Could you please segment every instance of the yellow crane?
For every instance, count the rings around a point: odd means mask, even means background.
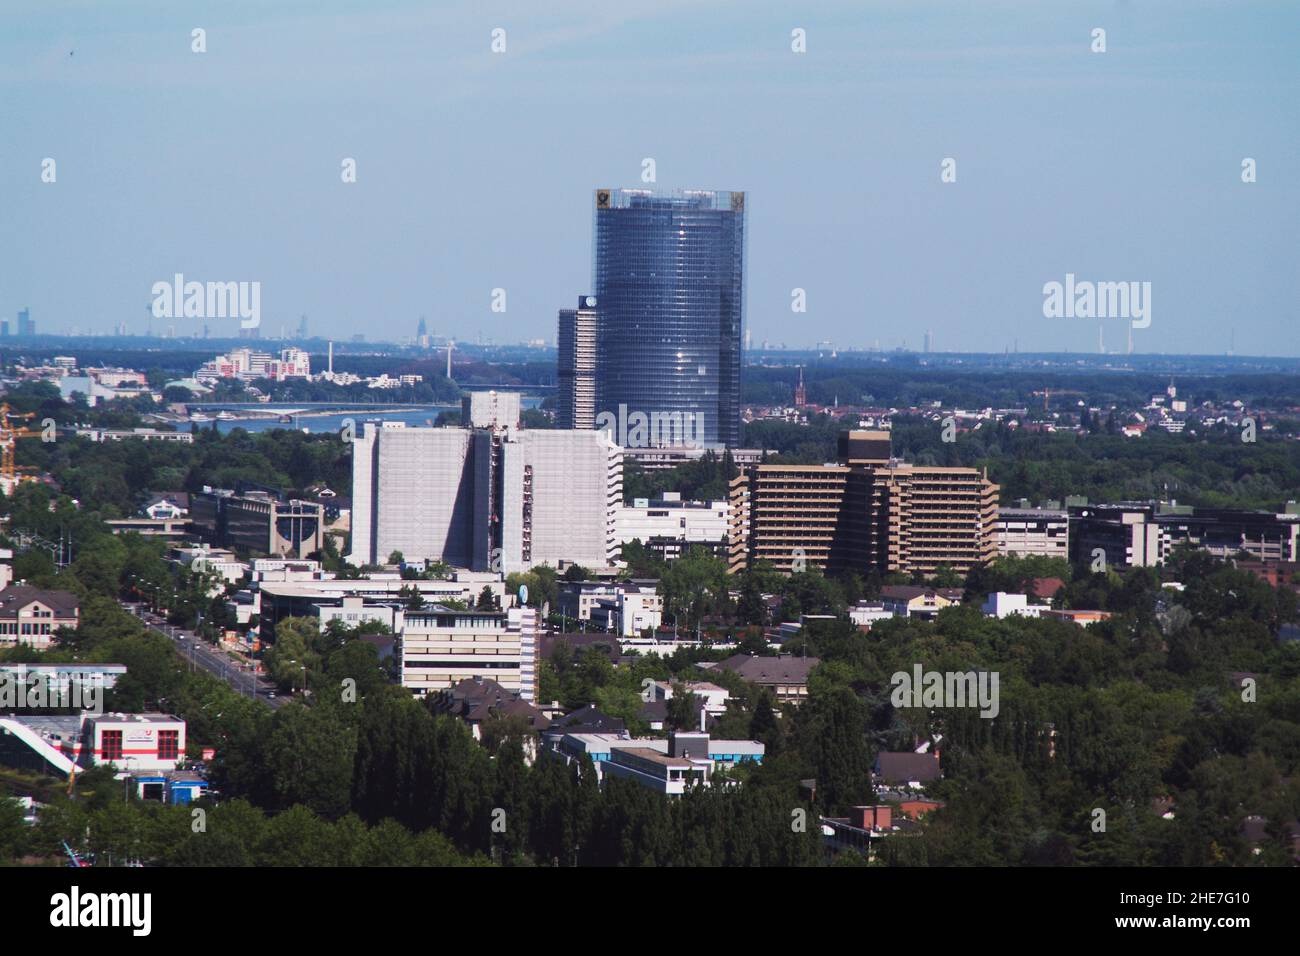
[[[34,418],[34,413],[15,413],[7,403],[0,403],[0,480],[4,483],[6,490],[11,490],[19,479],[18,472],[28,469],[15,466],[15,446],[18,438],[40,437],[42,432],[30,428],[24,423]],[[17,420],[17,426],[13,420]]]

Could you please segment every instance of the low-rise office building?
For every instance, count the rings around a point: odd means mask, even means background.
[[[996,532],[998,553],[1003,556],[1026,557],[1037,556],[1069,560],[1069,512],[1064,509],[1053,509],[1018,507],[998,509]]]
[[[66,775],[99,766],[111,765],[122,771],[175,771],[185,758],[186,722],[168,714],[83,713],[79,715],[57,716],[0,715],[0,758],[10,765]]]
[[[995,592],[988,595],[982,607],[983,615],[1001,620],[1011,616],[1031,617],[1036,618],[1045,610],[1049,610],[1048,606],[1030,603],[1028,595],[1003,592]]]
[[[654,582],[584,582],[562,582],[558,592],[557,611],[566,618],[588,622],[600,630],[633,638],[647,630],[655,630],[662,625],[663,600]]]
[[[463,611],[436,605],[406,612],[401,635],[401,685],[419,697],[447,690],[466,680],[491,679],[508,691],[517,692],[528,702],[536,699],[537,642],[535,618],[529,623],[519,608],[517,614],[501,611]]]
[[[251,612],[260,615],[260,633],[263,640],[273,640],[276,624],[287,617],[321,617],[320,608],[343,609],[345,598],[360,597],[363,608],[376,607],[376,617],[393,616],[393,630],[399,630],[394,610],[409,604],[408,595],[416,593],[425,604],[431,605],[448,600],[474,606],[484,587],[489,588],[498,607],[508,607],[513,599],[505,593],[503,576],[498,574],[457,569],[446,579],[427,580],[423,579],[405,580],[397,573],[379,573],[357,579],[292,577],[288,580],[264,580],[256,582],[248,594],[252,597]],[[358,616],[356,622],[366,619],[361,611],[354,611]]]
[[[695,545],[717,552],[726,546],[730,523],[730,505],[728,501],[683,501],[678,493],[665,493],[661,499],[636,498],[632,505],[619,508],[615,517],[616,539],[619,545],[637,540],[665,560],[674,560]]]
[[[194,435],[187,431],[173,431],[148,428],[115,429],[107,428],[82,428],[74,430],[77,436],[86,438],[93,442],[101,443],[110,441],[114,442],[126,440],[159,441],[193,444]]]
[[[546,736],[547,752],[550,757],[569,763],[590,758],[600,784],[611,777],[626,779],[665,795],[680,795],[697,786],[710,786],[716,769],[744,763],[761,763],[765,754],[762,742],[746,740],[712,740],[708,733],[678,732],[667,738],[633,738],[624,733],[552,733]]]
[[[1103,557],[1107,566],[1118,568],[1156,566],[1164,563],[1175,548],[1188,547],[1203,550],[1224,561],[1244,556],[1249,560],[1267,562],[1294,562],[1300,559],[1300,509],[1289,503],[1285,512],[1195,508],[1171,502],[1140,502],[1074,506],[1070,508],[1071,536],[1074,561],[1094,562]]]
[[[323,548],[324,511],[319,503],[285,498],[273,490],[261,488],[215,489],[205,487],[204,492],[192,494],[190,499],[191,527],[210,544],[240,549],[253,554],[305,558]]]

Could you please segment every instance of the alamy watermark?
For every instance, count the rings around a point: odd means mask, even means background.
[[[103,693],[106,685],[102,674],[95,673],[71,674],[52,674],[42,671],[28,672],[25,665],[19,664],[0,671],[0,711],[21,710],[80,710],[98,715],[103,713]]]
[[[608,432],[615,443],[624,448],[673,447],[697,447],[705,441],[705,418],[703,412],[652,412],[634,411],[629,413],[626,404],[619,404],[617,415],[610,411],[602,411],[596,416],[595,429]]]
[[[1119,318],[1130,320],[1134,329],[1145,329],[1151,325],[1152,285],[1150,281],[1093,282],[1076,280],[1075,273],[1066,273],[1065,282],[1049,281],[1042,286],[1044,296],[1043,313],[1046,318]]]
[[[185,281],[183,274],[175,273],[172,282],[160,281],[154,283],[150,291],[153,296],[152,315],[156,318],[197,318],[201,319],[240,318],[240,327],[244,329],[260,327],[260,281],[216,282]]]
[[[999,672],[991,671],[949,672],[923,671],[922,664],[914,664],[913,673],[897,672],[891,676],[892,691],[890,700],[895,708],[952,708],[979,707],[981,718],[992,719],[996,717],[1000,709]]]

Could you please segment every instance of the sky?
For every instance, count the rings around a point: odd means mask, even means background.
[[[1136,352],[1300,356],[1300,3],[1192,0],[744,2],[406,2],[402,0],[6,1],[0,6],[0,317],[29,306],[39,332],[146,332],[156,281],[258,281],[264,337],[307,317],[313,336],[409,339],[422,315],[433,335],[496,343],[555,338],[556,312],[590,289],[593,189],[643,186],[644,159],[654,160],[655,187],[747,191],[747,326],[753,346],[920,349],[929,330],[934,351],[1087,351],[1126,349],[1130,319],[1045,316],[1044,285],[1053,281],[1150,282],[1150,325],[1132,330]],[[203,319],[153,319],[153,332],[198,333]],[[235,334],[239,319],[209,319],[212,335]],[[205,30],[206,52],[192,51],[194,29]],[[342,181],[346,159],[356,161],[356,182]],[[1245,159],[1254,160],[1255,182],[1242,182]],[[505,52],[493,52],[493,30],[504,31]],[[806,312],[793,313],[794,290],[802,289]]]

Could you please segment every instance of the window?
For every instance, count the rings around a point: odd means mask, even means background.
[[[164,730],[159,732],[158,756],[160,760],[174,760],[179,758],[179,731],[173,730]]]
[[[104,761],[112,761],[121,760],[123,755],[123,731],[102,731],[101,742],[101,756]]]

